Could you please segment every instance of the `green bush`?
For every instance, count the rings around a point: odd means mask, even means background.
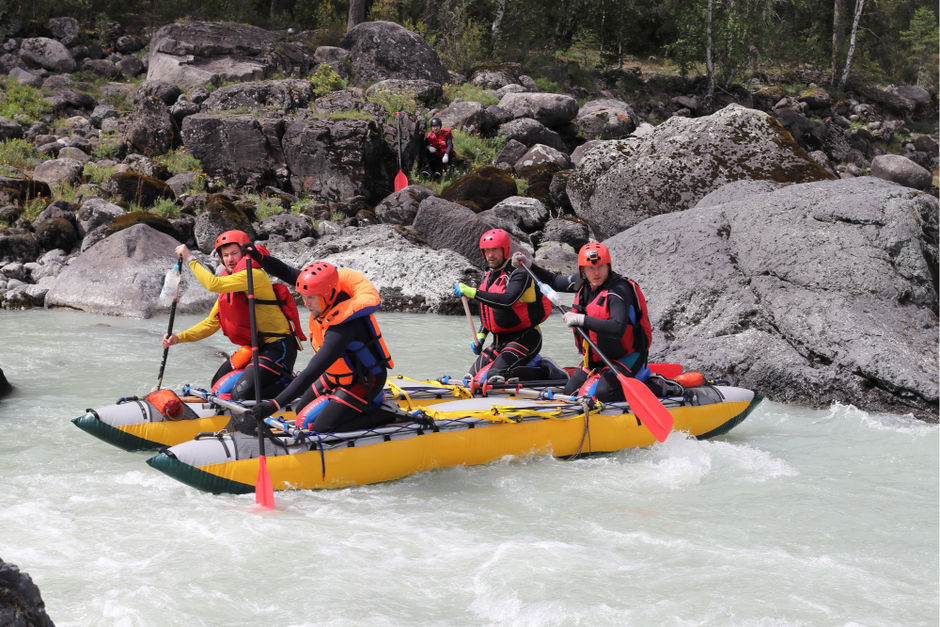
[[[309,79],[313,88],[314,98],[319,97],[334,91],[345,89],[347,85],[347,81],[340,76],[329,64],[321,63]]]
[[[86,181],[98,185],[102,185],[108,181],[115,171],[113,167],[100,166],[92,164],[85,164],[83,171],[83,175]]]
[[[487,139],[474,134],[453,130],[454,149],[458,157],[468,162],[471,168],[475,168],[485,165],[492,165],[506,143],[506,139],[500,135],[494,138]]]
[[[247,200],[255,207],[255,218],[259,220],[282,213],[282,208],[278,199],[273,197],[260,195],[255,193],[246,194]]]
[[[403,112],[408,113],[415,117],[419,114],[420,106],[412,93],[400,90],[394,90],[383,88],[376,91],[368,96],[367,100],[384,108],[388,114],[391,120],[397,112]]]
[[[150,211],[165,218],[170,219],[179,217],[181,208],[174,200],[166,198],[159,198],[154,204]]]

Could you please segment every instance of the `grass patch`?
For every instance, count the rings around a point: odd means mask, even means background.
[[[115,167],[100,166],[92,164],[86,164],[83,169],[83,174],[85,181],[97,185],[104,185],[116,171]]]
[[[506,144],[506,138],[499,136],[488,139],[477,135],[457,130],[453,130],[454,149],[458,157],[467,161],[472,169],[485,165],[490,165],[494,163],[496,158]]]
[[[265,196],[254,193],[248,193],[245,198],[253,205],[256,219],[261,220],[268,217],[282,213],[282,207],[278,199],[269,196]]]
[[[47,200],[41,197],[36,197],[27,201],[24,207],[24,210],[21,216],[32,223],[38,216],[48,205]]]
[[[165,166],[170,173],[174,175],[186,172],[197,171],[201,171],[201,163],[198,159],[187,152],[182,148],[174,149],[162,155],[154,157],[154,161]]]
[[[0,142],[0,171],[6,176],[14,176],[21,173],[24,170],[29,170],[33,169],[36,159],[42,159],[32,143],[27,140],[21,139],[10,139]]]
[[[178,218],[180,215],[181,207],[173,200],[165,198],[158,198],[150,210],[153,213],[168,219]]]
[[[5,97],[0,104],[0,116],[23,123],[33,123],[52,110],[52,105],[43,99],[42,93],[36,89],[19,83],[15,78],[5,77],[0,80],[0,88],[5,93]]]
[[[469,83],[460,85],[448,84],[443,85],[444,100],[449,103],[459,98],[464,101],[472,101],[479,102],[486,106],[498,104],[499,100],[491,91]]]
[[[414,94],[405,91],[388,89],[383,88],[375,91],[367,97],[368,101],[381,106],[385,109],[389,117],[387,121],[394,119],[395,112],[403,112],[411,114],[413,117],[417,117],[421,108],[415,98]]]
[[[93,148],[92,155],[96,160],[111,159],[115,159],[119,156],[121,149],[121,140],[116,131],[102,131],[99,135],[97,145]]]

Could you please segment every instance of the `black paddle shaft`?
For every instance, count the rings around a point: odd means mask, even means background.
[[[252,365],[255,393],[256,406],[261,404],[262,396],[260,378],[260,369],[258,352],[259,348],[258,343],[255,298],[254,290],[252,260],[250,256],[246,254],[246,261],[247,283],[249,306],[249,316],[252,350]],[[264,445],[264,436],[265,426],[262,419],[258,429],[259,453],[263,458],[265,454]]]
[[[175,317],[179,296],[179,283],[178,285],[171,304],[167,333],[167,336],[172,335]],[[162,388],[162,381],[168,356],[169,346],[164,348],[156,389],[158,390]],[[178,259],[177,266],[181,272],[183,258],[181,255]]]
[[[398,161],[399,171],[401,171],[402,164],[401,157],[401,133],[400,112],[396,113],[397,128],[398,142],[397,140],[398,148]]]

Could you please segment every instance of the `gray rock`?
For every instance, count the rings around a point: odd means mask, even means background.
[[[79,234],[83,237],[96,228],[104,224],[110,223],[113,219],[123,214],[124,210],[119,206],[108,202],[101,198],[94,197],[86,200],[82,203],[76,217]]]
[[[566,94],[537,93],[512,93],[504,95],[499,102],[499,106],[510,111],[514,118],[533,118],[548,127],[553,127],[562,125],[572,121],[578,113],[578,105],[576,99]]]
[[[600,139],[605,140],[622,138],[628,136],[636,129],[639,119],[637,115],[629,104],[621,100],[613,99],[602,99],[587,102],[579,108],[575,122],[579,126],[581,136],[587,139]]]
[[[273,244],[268,247],[271,253],[293,266],[298,268],[314,261],[323,261],[362,272],[375,284],[382,298],[382,309],[388,311],[455,314],[462,312],[460,300],[453,296],[452,287],[456,282],[477,284],[482,277],[481,272],[460,255],[448,249],[434,250],[404,236],[395,225],[374,225],[341,232],[333,236],[299,242]]]
[[[267,239],[273,235],[281,237],[290,242],[313,236],[315,232],[313,223],[308,216],[292,214],[277,214],[263,219],[258,224],[256,231],[258,239]]]
[[[479,214],[481,218],[486,219],[492,217],[493,221],[499,224],[510,224],[512,228],[507,230],[518,232],[519,239],[526,241],[529,237],[524,233],[530,233],[539,229],[548,218],[548,212],[542,202],[535,198],[519,196],[512,196],[500,201],[490,209]]]
[[[550,164],[558,165],[562,169],[570,169],[572,164],[568,155],[561,151],[546,145],[540,144],[535,144],[523,155],[514,163],[513,167],[517,174],[521,174],[524,169],[535,165]]]
[[[529,147],[539,144],[543,144],[560,151],[568,151],[564,141],[558,133],[552,130],[533,118],[517,118],[499,126],[499,134],[508,140],[515,140]]]
[[[551,219],[546,223],[542,233],[542,241],[557,241],[566,244],[575,251],[579,251],[581,247],[591,239],[591,234],[587,224],[579,220],[565,217]]]
[[[651,359],[681,362],[687,368],[726,376],[732,383],[755,389],[774,400],[820,407],[835,401],[853,404],[868,411],[910,412],[936,421],[938,400],[937,297],[934,273],[937,262],[937,198],[869,176],[855,179],[798,184],[728,202],[699,207],[681,213],[655,216],[608,240],[615,270],[637,280],[645,292],[654,329]],[[676,269],[664,279],[663,268]]]
[[[384,79],[428,80],[442,85],[449,82],[449,74],[432,48],[418,35],[393,22],[381,21],[360,23],[348,30],[339,46],[349,51],[352,62],[352,73],[356,83],[365,84]]]
[[[0,141],[11,139],[23,138],[23,128],[17,123],[4,117],[0,117]]]
[[[801,182],[826,179],[830,176],[793,143],[792,138],[767,114],[732,104],[712,115],[700,118],[671,118],[644,137],[602,142],[585,153],[568,182],[567,191],[576,215],[587,221],[599,238],[605,238],[655,215],[689,208],[710,192],[728,182],[744,179]]]
[[[409,185],[404,188],[387,196],[375,206],[376,217],[383,223],[406,225],[412,225],[421,202],[427,197],[436,195],[431,189],[418,185]]]
[[[485,89],[497,90],[508,85],[521,86],[517,77],[514,73],[507,69],[503,68],[481,68],[474,71],[469,82],[478,87]]]
[[[313,95],[313,87],[309,80],[285,79],[284,80],[256,81],[221,87],[210,95],[201,105],[205,111],[220,111],[242,109],[264,109],[288,112],[307,107]]]
[[[434,116],[440,118],[442,123],[443,127],[471,131],[478,130],[486,124],[483,119],[485,108],[481,103],[470,101],[460,101],[452,103],[443,109],[436,112]]]
[[[71,72],[75,70],[76,65],[75,61],[65,46],[56,40],[43,37],[23,39],[19,53],[20,59],[29,66],[43,68],[55,72]]]
[[[60,42],[65,46],[70,46],[77,42],[81,33],[81,28],[79,23],[75,18],[69,17],[54,17],[49,19],[47,25],[54,38]]]
[[[33,179],[44,182],[53,188],[67,184],[75,184],[79,182],[84,168],[84,164],[78,160],[66,158],[44,161],[37,166],[33,173]]]
[[[871,174],[876,177],[897,183],[911,188],[924,190],[930,186],[932,181],[932,175],[929,171],[906,157],[894,154],[877,155],[871,162]]]
[[[116,64],[109,60],[105,59],[89,59],[85,58],[82,63],[82,69],[91,72],[100,77],[108,79],[114,79],[121,75],[120,70]]]
[[[553,240],[549,240],[542,243],[535,252],[534,258],[534,262],[540,267],[562,275],[568,275],[576,272],[578,265],[578,259],[577,249],[566,243]]]
[[[77,256],[62,271],[45,297],[45,306],[51,308],[62,307],[100,314],[147,318],[168,312],[168,307],[160,305],[158,298],[173,250],[180,243],[171,237],[143,224],[138,224],[117,232],[100,241]],[[189,272],[183,272],[177,313],[203,313],[208,312],[217,297],[203,288]]]
[[[187,151],[199,160],[205,173],[212,177],[220,177],[232,184],[259,187],[270,184],[280,187],[287,187],[289,180],[289,175],[280,143],[283,123],[277,118],[244,114],[232,115],[209,113],[189,115],[183,121],[181,132],[182,141]]]
[[[31,87],[38,88],[42,86],[43,79],[39,76],[19,67],[15,67],[10,70],[9,75],[20,83]]]
[[[784,186],[784,184],[766,180],[740,180],[725,184],[705,196],[696,203],[695,207],[703,207],[722,204],[735,201],[740,201],[753,195],[760,195],[771,192]]]

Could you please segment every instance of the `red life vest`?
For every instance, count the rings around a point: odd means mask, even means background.
[[[528,285],[519,299],[508,308],[496,308],[480,303],[480,309],[483,326],[494,334],[514,332],[537,326],[546,320],[550,314],[552,305],[546,296],[536,289],[533,281],[529,281]],[[510,274],[503,269],[487,271],[479,288],[483,291],[501,294],[505,293]]]
[[[432,131],[428,132],[426,136],[427,145],[436,148],[437,152],[432,155],[437,158],[442,158],[445,153],[448,149],[448,139],[452,145],[452,134],[450,128],[442,128],[440,132],[436,133]]]
[[[222,331],[234,344],[251,346],[252,342],[250,330],[250,317],[248,300],[246,292],[229,292],[220,294],[218,298],[218,317]],[[298,310],[287,286],[282,284],[271,285],[277,300],[256,299],[255,305],[278,305],[287,320],[293,336],[302,341],[306,340],[301,327]],[[224,270],[223,275],[234,274],[245,270],[247,261],[246,256],[237,265],[232,273]],[[271,334],[258,332],[260,337],[288,337],[288,335]],[[298,343],[298,349],[303,346]],[[270,281],[265,279],[270,286]]]
[[[617,359],[638,351],[648,350],[652,339],[652,335],[645,298],[637,284],[632,280],[612,274],[611,279],[625,281],[633,292],[639,309],[638,315],[639,319],[637,324],[631,324],[628,320],[624,334],[617,339],[608,335],[600,335],[593,331],[585,329],[589,337],[603,354],[612,359]],[[572,311],[583,313],[587,316],[604,320],[610,319],[608,299],[610,290],[606,288],[598,292],[590,302],[583,306],[580,304],[587,285],[586,281],[579,290],[572,306]],[[575,330],[574,335],[577,349],[585,355],[588,348],[579,333]],[[603,361],[591,351],[590,359],[592,363]],[[613,285],[609,278],[608,285]]]

